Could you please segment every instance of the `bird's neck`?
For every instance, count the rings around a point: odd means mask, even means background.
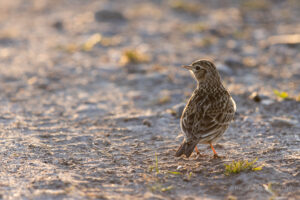
[[[206,92],[207,93],[215,93],[217,89],[218,90],[226,90],[223,85],[221,81],[215,80],[211,81],[209,81],[201,82],[202,81],[197,82],[197,90],[201,90]]]

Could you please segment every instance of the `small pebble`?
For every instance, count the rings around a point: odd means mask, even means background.
[[[152,135],[151,140],[158,141],[163,141],[163,137],[161,136],[153,136]]]
[[[52,26],[56,29],[60,31],[62,31],[64,29],[64,25],[62,21],[57,21],[53,23]]]
[[[264,105],[270,105],[274,103],[274,100],[270,99],[265,99],[260,102]]]
[[[268,96],[263,95],[256,93],[258,92],[253,92],[249,97],[249,98],[258,103],[259,103],[266,100],[270,100]]]
[[[175,111],[172,113],[175,117],[180,118],[185,107],[185,103],[181,103],[179,104],[178,104],[172,107],[172,111]]]
[[[243,63],[242,62],[239,58],[233,57],[230,57],[226,58],[224,62],[225,64],[226,65],[231,68],[241,68],[243,67]]]
[[[122,22],[126,21],[126,19],[122,13],[117,11],[109,10],[100,10],[94,13],[96,14],[94,16],[96,21],[99,22]]]
[[[275,117],[273,118],[272,119],[271,124],[276,127],[290,127],[294,126],[298,124],[298,121],[296,120],[291,119],[282,117]]]
[[[152,125],[150,121],[146,119],[143,120],[143,125],[145,125],[149,127],[153,126]]]
[[[259,93],[254,92],[248,97],[253,100],[254,100],[254,101],[259,103],[259,101],[260,103],[262,99],[261,98],[258,94]]]

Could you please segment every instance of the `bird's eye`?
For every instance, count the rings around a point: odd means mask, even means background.
[[[200,70],[200,67],[198,66],[195,67],[196,70]]]

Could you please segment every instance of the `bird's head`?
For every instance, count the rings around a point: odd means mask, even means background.
[[[197,60],[190,65],[186,65],[182,66],[182,67],[191,71],[195,78],[198,83],[213,82],[220,82],[220,77],[215,66],[211,61],[205,60]]]

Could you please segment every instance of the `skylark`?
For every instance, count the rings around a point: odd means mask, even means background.
[[[191,71],[197,82],[197,86],[189,100],[182,114],[180,122],[181,129],[184,134],[185,138],[183,142],[177,151],[175,156],[179,157],[184,153],[188,158],[194,150],[199,154],[197,147],[198,142],[209,144],[214,153],[214,157],[219,157],[216,152],[212,144],[214,142],[218,140],[224,133],[228,127],[230,122],[233,120],[236,109],[236,105],[229,93],[224,87],[219,74],[215,66],[211,61],[205,60],[198,60],[187,66],[182,66]]]

